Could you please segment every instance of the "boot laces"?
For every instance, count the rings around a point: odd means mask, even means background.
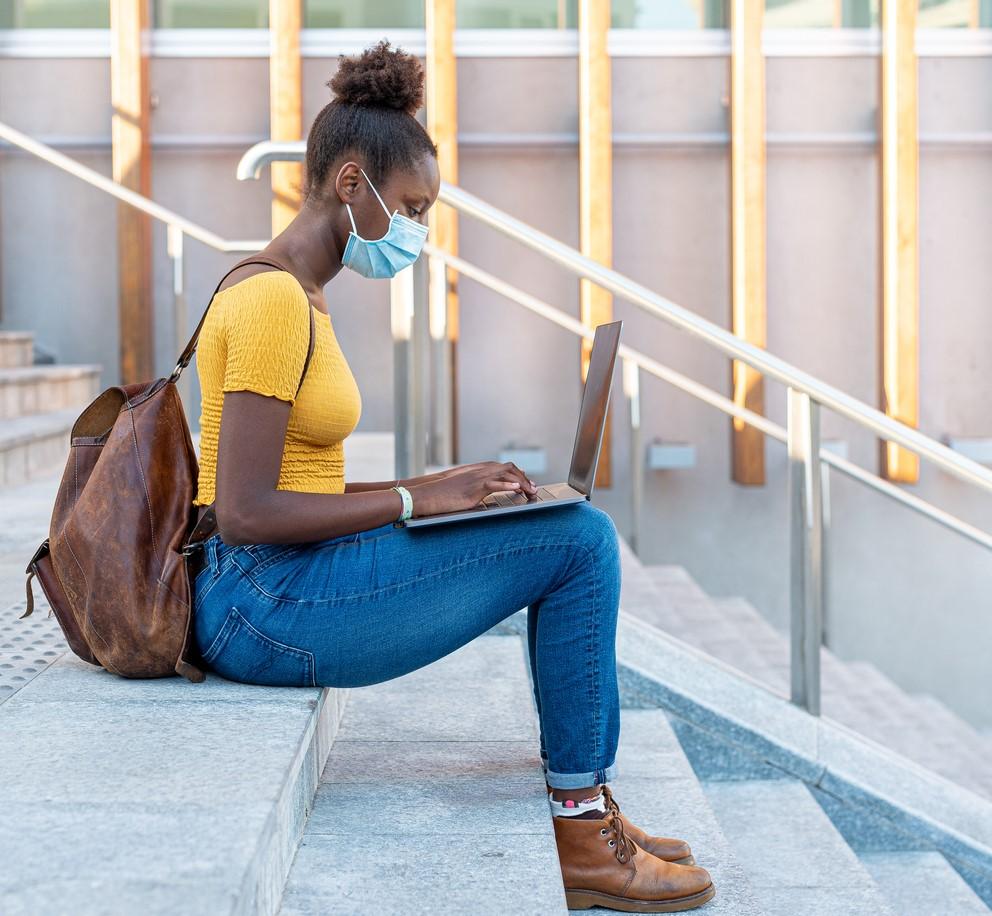
[[[606,805],[607,813],[605,819],[609,825],[610,831],[614,835],[616,844],[615,855],[618,861],[622,864],[628,861],[635,853],[636,847],[632,839],[626,836],[623,821],[620,816],[620,809],[609,788],[604,785],[601,789]]]

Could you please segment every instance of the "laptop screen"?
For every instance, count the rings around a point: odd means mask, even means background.
[[[587,495],[591,496],[609,404],[612,379],[622,322],[619,320],[597,326],[595,332],[583,394],[568,480],[569,485]]]

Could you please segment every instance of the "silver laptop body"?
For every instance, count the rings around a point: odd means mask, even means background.
[[[521,512],[575,504],[591,498],[609,404],[613,373],[618,347],[622,320],[596,326],[581,403],[569,474],[567,482],[540,486],[534,497],[528,497],[525,493],[509,492],[491,493],[476,506],[454,512],[412,518],[403,523],[406,527],[419,527],[491,517],[495,513]]]

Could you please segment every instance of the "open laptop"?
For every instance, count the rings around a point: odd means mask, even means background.
[[[577,503],[591,498],[609,403],[613,373],[618,347],[622,320],[596,326],[581,404],[570,469],[567,483],[540,486],[534,497],[518,492],[492,492],[476,506],[455,512],[410,518],[404,524],[408,527],[419,527],[491,517],[494,513],[530,511]]]

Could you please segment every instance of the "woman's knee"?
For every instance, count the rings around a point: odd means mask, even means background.
[[[611,516],[604,510],[587,501],[578,505],[571,513],[572,531],[577,547],[582,549],[598,562],[619,567],[619,549],[617,528]]]

